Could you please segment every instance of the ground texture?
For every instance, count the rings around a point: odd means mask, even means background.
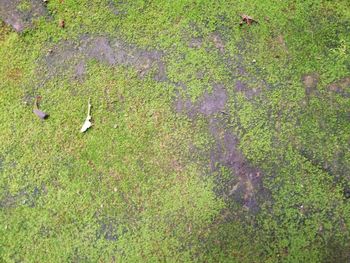
[[[0,0],[0,125],[0,257],[3,262],[350,262],[350,7],[348,1],[233,1],[146,1]],[[85,120],[89,98],[92,105],[92,127],[85,133],[78,132]],[[36,96],[41,96],[39,107],[50,116],[42,121],[33,112]],[[240,25],[242,13],[252,16],[258,23]]]

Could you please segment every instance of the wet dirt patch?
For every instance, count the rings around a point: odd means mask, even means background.
[[[199,112],[207,116],[224,110],[227,100],[228,96],[226,90],[223,85],[218,84],[214,84],[213,90],[214,91],[210,94],[206,92],[203,97],[199,103]]]
[[[228,95],[226,90],[224,86],[220,84],[213,84],[213,91],[211,92],[206,91],[202,97],[194,103],[192,102],[190,98],[185,98],[178,96],[175,102],[175,108],[177,112],[184,113],[188,115],[189,117],[194,118],[197,114],[202,114],[206,116],[212,115],[224,110],[226,103],[228,99]],[[185,89],[182,84],[182,89]]]
[[[212,172],[220,172],[220,167],[227,167],[230,171],[230,176],[224,180],[224,184],[216,190],[218,195],[223,196],[228,203],[237,203],[254,213],[258,212],[261,200],[266,198],[266,191],[263,187],[262,182],[262,173],[259,168],[252,166],[244,156],[239,148],[239,140],[228,128],[223,125],[221,120],[215,119],[210,119],[210,132],[215,140],[215,147],[210,150],[210,168]],[[218,180],[221,178],[219,173]]]
[[[117,39],[109,38],[105,36],[82,36],[78,41],[63,41],[51,48],[41,62],[41,66],[39,71],[44,73],[39,77],[45,81],[60,74],[66,73],[77,79],[82,79],[86,73],[86,66],[89,60],[94,59],[110,66],[115,66],[119,65],[130,66],[136,69],[140,77],[144,77],[151,72],[154,74],[154,79],[161,82],[167,80],[165,65],[163,61],[163,53],[160,51],[140,49],[134,46],[125,43]]]
[[[0,198],[0,208],[2,209],[7,208],[11,208],[16,207],[22,205],[31,207],[35,207],[37,199],[43,194],[45,194],[46,190],[45,184],[40,187],[34,187],[34,189],[22,189],[22,190],[15,194],[10,194],[12,193],[7,192],[1,200]]]
[[[115,1],[112,0],[109,0],[108,3],[108,5],[113,14],[117,16],[124,15],[128,14],[127,13],[126,11],[123,11],[121,7],[124,3],[123,1],[118,1],[118,5]]]
[[[199,37],[194,37],[192,38],[191,38],[188,44],[189,47],[192,48],[201,48],[203,44],[203,39]]]
[[[315,73],[311,73],[309,74],[305,74],[304,77],[303,75],[301,80],[305,88],[305,94],[307,97],[309,96],[318,94],[317,87],[319,80],[319,74]]]
[[[113,218],[104,218],[98,220],[99,228],[99,229],[96,234],[98,240],[102,238],[108,241],[117,241],[123,234],[127,233],[127,230],[124,226],[122,229],[118,229],[124,224]]]
[[[228,93],[224,85],[214,83],[212,92],[205,92],[204,95],[195,102],[193,102],[188,98],[178,97],[175,102],[175,108],[177,112],[185,114],[190,118],[195,120],[198,116],[204,116],[208,121],[208,131],[211,135],[214,141],[206,153],[200,153],[200,155],[208,156],[210,161],[209,170],[211,174],[216,174],[217,180],[217,189],[215,190],[218,196],[223,197],[226,202],[230,204],[238,204],[251,212],[255,213],[259,211],[260,202],[267,196],[265,190],[262,185],[262,173],[258,168],[251,166],[247,159],[243,155],[239,148],[239,141],[227,125],[225,120],[222,116],[228,114],[224,111],[228,100]],[[230,177],[223,182],[219,182],[222,177],[220,173],[222,167],[227,168],[230,172]],[[182,90],[186,90],[185,85],[178,85]]]
[[[350,96],[350,77],[346,77],[328,85],[328,90],[332,92],[336,93],[344,97],[349,98]]]
[[[214,33],[210,36],[210,39],[214,45],[216,49],[217,49],[221,52],[219,53],[224,53],[225,51],[225,45],[223,40],[220,34],[216,32]]]
[[[24,30],[33,26],[34,20],[40,17],[44,16],[48,16],[48,12],[45,5],[44,1],[32,0],[20,1],[22,0],[0,0],[0,17],[5,23],[9,25],[18,32],[22,32]]]
[[[76,66],[74,71],[75,73],[75,77],[78,79],[82,79],[83,77],[86,73],[86,66],[84,62],[85,61],[80,61]]]
[[[261,88],[257,87],[254,87],[250,88],[247,86],[249,85],[244,82],[240,80],[237,80],[235,86],[235,90],[239,93],[243,93],[247,99],[251,100],[257,96],[261,93]]]
[[[54,77],[62,74],[67,71],[71,70],[75,66],[77,66],[79,62],[83,59],[83,55],[79,49],[77,44],[72,41],[65,41],[60,43],[56,46],[47,50],[47,53],[40,63],[41,65],[38,71],[38,75],[40,80],[44,82]]]

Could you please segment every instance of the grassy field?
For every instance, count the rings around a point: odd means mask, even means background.
[[[350,258],[350,7],[348,0],[328,1],[324,0],[286,1],[278,0],[228,1],[100,0],[49,0],[47,4],[48,15],[35,20],[32,27],[19,34],[3,23],[0,28],[0,262],[348,262]],[[35,96],[41,96],[40,108],[51,116],[42,121],[32,113]],[[92,105],[92,126],[85,134],[79,131],[86,117],[89,97]],[[241,14],[251,15],[258,23],[240,26]],[[24,12],[31,9],[31,1],[19,1],[18,10]],[[65,23],[64,29],[58,25],[62,19]]]

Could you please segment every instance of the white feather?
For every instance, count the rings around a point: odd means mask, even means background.
[[[90,114],[91,108],[90,99],[89,97],[88,106],[88,112],[87,117],[80,131],[81,132],[83,133],[84,132],[92,126],[91,119],[92,118]]]

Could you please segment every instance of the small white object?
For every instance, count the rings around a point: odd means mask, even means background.
[[[91,108],[90,99],[89,97],[88,106],[88,113],[85,121],[80,131],[81,132],[83,133],[92,126],[91,119],[92,118],[90,114]]]

